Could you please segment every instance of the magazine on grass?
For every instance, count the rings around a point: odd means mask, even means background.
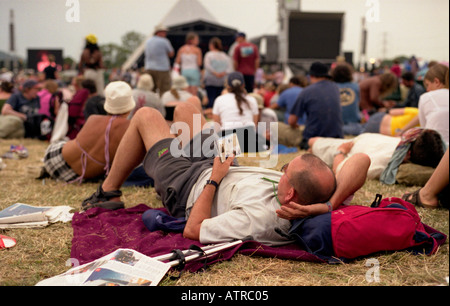
[[[0,228],[17,228],[40,227],[46,226],[51,223],[62,222],[70,222],[74,214],[69,212],[73,209],[69,206],[33,206],[21,203],[16,203],[0,211]]]
[[[92,262],[80,266],[76,266],[64,273],[39,282],[35,286],[132,286],[156,286],[166,274],[171,267],[169,264],[157,260],[131,249],[119,249],[111,253]]]

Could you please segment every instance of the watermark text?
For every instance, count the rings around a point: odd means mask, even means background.
[[[66,0],[66,2],[65,6],[68,7],[65,16],[66,21],[70,23],[76,22],[80,22],[80,5],[79,0]]]

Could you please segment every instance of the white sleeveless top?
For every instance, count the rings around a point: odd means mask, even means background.
[[[197,60],[197,55],[192,53],[182,53],[181,56],[181,70],[186,69],[198,69]]]

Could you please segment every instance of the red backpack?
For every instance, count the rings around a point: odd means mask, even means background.
[[[435,253],[440,245],[444,244],[448,236],[422,223],[414,205],[399,198],[393,197],[382,199],[381,195],[378,195],[371,207],[355,205],[343,205],[338,209],[330,213],[314,217],[294,221],[293,225],[289,233],[304,249],[331,263],[337,258],[343,261],[383,251],[394,251],[407,250],[416,254],[420,253],[430,255]]]
[[[414,206],[414,205],[399,198],[393,197],[386,198],[381,200],[381,196],[377,194],[377,198],[372,207],[358,206],[346,206],[340,209],[333,211],[331,215],[331,232],[335,257],[352,259],[358,257],[381,251],[387,251],[408,250],[414,253],[424,253],[428,255],[434,254],[440,245],[444,243],[447,237],[442,233],[422,223],[421,219]]]

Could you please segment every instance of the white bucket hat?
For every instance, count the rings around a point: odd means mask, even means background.
[[[135,102],[132,93],[132,88],[126,82],[120,81],[116,81],[108,84],[105,89],[105,101],[104,108],[106,112],[113,115],[118,114],[124,114],[134,109],[135,107]]]
[[[185,77],[183,76],[176,76],[172,81],[172,88],[174,89],[181,90],[185,89],[189,87],[189,85]]]
[[[142,89],[148,91],[152,91],[154,87],[154,85],[153,78],[148,74],[145,74],[141,75],[137,84],[137,88],[140,89]]]

